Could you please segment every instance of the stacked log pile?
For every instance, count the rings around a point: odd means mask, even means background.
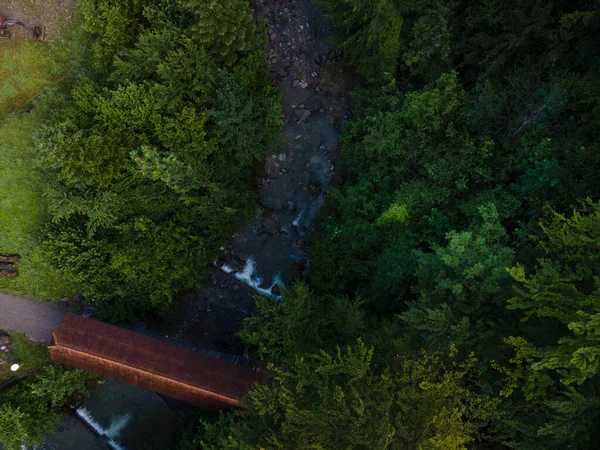
[[[21,257],[18,255],[0,255],[0,277],[15,277],[18,275],[18,271],[14,270],[15,264]]]

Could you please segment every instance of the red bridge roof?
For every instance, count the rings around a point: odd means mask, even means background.
[[[254,382],[260,382],[263,378],[262,374],[241,366],[167,343],[157,339],[118,327],[69,313],[54,332],[49,350],[53,361],[61,363],[173,397],[188,402],[215,409],[226,409],[238,406],[240,401]]]

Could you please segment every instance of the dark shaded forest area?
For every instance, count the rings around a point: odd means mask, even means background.
[[[241,336],[271,368],[274,384],[251,391],[246,410],[207,427],[206,448],[433,449],[488,448],[543,449],[596,448],[600,413],[599,380],[600,267],[599,138],[600,128],[600,11],[594,2],[528,1],[465,1],[319,0],[318,4],[332,24],[348,65],[364,76],[364,86],[353,93],[353,118],[345,125],[342,140],[343,167],[320,218],[318,237],[313,245],[310,285],[288,288],[281,304],[259,301],[259,313],[247,320]]]

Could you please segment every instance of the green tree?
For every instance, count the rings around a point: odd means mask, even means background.
[[[414,345],[438,349],[443,348],[449,340],[484,355],[497,354],[502,335],[508,328],[502,315],[508,293],[509,277],[505,269],[513,263],[514,253],[507,245],[507,235],[503,227],[499,224],[497,211],[493,205],[480,206],[482,223],[472,225],[469,230],[461,233],[449,232],[447,246],[434,246],[433,252],[418,252],[418,265],[416,273],[419,286],[414,290],[419,296],[401,316],[410,334],[417,341]]]
[[[576,211],[569,217],[552,211],[541,223],[542,236],[538,240],[542,254],[533,270],[519,264],[509,271],[518,284],[514,297],[508,300],[507,308],[522,312],[522,332],[504,339],[515,351],[506,370],[508,382],[507,394],[517,389],[527,403],[515,401],[511,407],[523,423],[529,426],[530,430],[516,422],[509,422],[510,426],[519,433],[512,443],[517,448],[593,448],[598,435],[595,424],[600,416],[600,400],[597,394],[600,350],[599,332],[600,304],[598,248],[600,244],[600,204],[589,201],[580,211]],[[531,414],[531,408],[536,408],[536,414]]]
[[[539,347],[530,343],[524,338],[512,338],[508,340],[517,351],[517,359],[530,361],[530,370],[546,374],[550,370],[559,373],[561,383],[566,385],[581,384],[595,376],[600,368],[600,342],[597,337],[600,323],[600,281],[600,204],[589,201],[584,207],[584,214],[575,211],[570,218],[552,211],[550,218],[540,223],[544,237],[539,242],[545,257],[539,258],[534,273],[528,274],[523,266],[513,267],[509,272],[520,284],[516,296],[509,300],[508,309],[523,310],[525,320],[536,318],[547,318],[561,325],[563,332],[557,332],[555,344]]]
[[[0,444],[6,446],[8,450],[19,449],[24,445],[29,446],[34,446],[42,443],[46,436],[54,431],[62,415],[62,409],[68,400],[75,396],[88,395],[86,383],[96,377],[85,372],[69,368],[65,366],[48,364],[40,373],[19,382],[14,386],[0,393]]]
[[[111,66],[115,53],[133,42],[139,30],[143,7],[152,1],[146,0],[80,0],[77,7],[84,17],[83,28],[94,36],[95,40],[92,46],[92,58],[95,68],[108,71]]]
[[[333,352],[298,356],[294,362],[285,367],[269,366],[274,378],[271,384],[253,387],[245,401],[246,409],[233,420],[223,416],[217,424],[207,424],[202,443],[205,449],[227,448],[236,449],[284,448],[347,449],[361,448],[386,449],[463,449],[476,439],[478,424],[487,420],[492,403],[476,400],[464,387],[464,379],[472,366],[473,359],[446,365],[443,355],[422,353],[418,358],[397,358],[390,368],[377,367],[373,362],[373,351],[360,340],[356,344]],[[450,359],[455,355],[452,349]]]
[[[254,176],[266,149],[280,137],[279,95],[271,84],[265,62],[264,34],[255,27],[247,2],[213,2],[208,10],[199,2],[173,1],[162,4],[146,3],[128,41],[120,41],[118,50],[112,49],[111,73],[89,70],[61,100],[52,119],[37,135],[37,153],[44,168],[55,170],[60,180],[46,189],[52,220],[46,240],[46,254],[55,266],[76,283],[81,292],[105,308],[107,315],[120,319],[151,310],[166,311],[177,292],[198,282],[230,233],[252,215]],[[218,18],[229,17],[222,35],[214,27]],[[96,1],[98,9],[110,4]],[[90,28],[97,19],[86,18]],[[226,54],[220,46],[230,45]]]
[[[319,0],[315,3],[321,8],[338,33],[337,39],[344,51],[346,61],[371,82],[380,82],[384,80],[385,73],[395,74],[398,60],[401,52],[401,35],[403,20],[400,9],[395,0]]]
[[[248,0],[180,0],[184,13],[190,14],[189,20],[191,25],[189,29],[191,36],[207,47],[212,54],[216,56],[217,60],[228,66],[234,63],[240,53],[254,47],[257,42],[258,35],[256,31],[257,27]]]

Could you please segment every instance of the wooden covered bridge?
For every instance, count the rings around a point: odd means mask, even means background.
[[[263,375],[249,368],[165,342],[155,338],[74,314],[69,312],[53,334],[49,349],[53,361],[61,363],[156,392],[178,399],[212,409],[228,409],[238,407],[239,403],[253,383],[262,381]]]

